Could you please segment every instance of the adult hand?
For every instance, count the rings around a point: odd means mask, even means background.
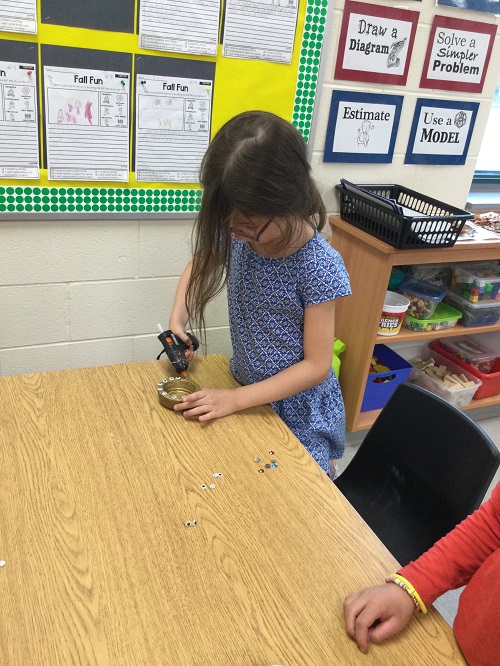
[[[174,406],[174,411],[183,411],[185,417],[198,417],[200,421],[206,421],[228,415],[238,410],[235,392],[235,389],[220,389],[210,388],[201,390],[183,397],[183,401]]]
[[[414,612],[415,607],[410,595],[396,584],[390,583],[374,587],[364,589],[348,596],[344,602],[344,616],[347,633],[355,639],[360,650],[364,653],[368,653],[368,642],[378,643],[395,634],[405,626]],[[372,625],[377,622],[376,626]]]

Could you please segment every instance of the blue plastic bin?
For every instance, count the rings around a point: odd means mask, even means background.
[[[373,354],[378,360],[378,362],[388,367],[391,371],[384,373],[372,373],[368,375],[366,386],[361,408],[362,412],[383,408],[399,384],[406,380],[409,376],[412,366],[389,347],[383,344],[375,345]],[[374,380],[389,378],[390,382],[378,383]]]

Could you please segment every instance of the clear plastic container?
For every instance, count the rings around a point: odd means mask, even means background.
[[[440,302],[437,306],[435,311],[432,317],[426,320],[418,319],[406,314],[403,321],[403,326],[414,331],[421,332],[435,330],[442,330],[448,328],[454,327],[462,316],[461,312],[446,303]]]
[[[482,381],[464,369],[464,368],[454,363],[447,358],[433,350],[429,350],[420,355],[420,359],[424,361],[434,359],[434,366],[445,366],[446,370],[458,376],[461,375],[474,384],[466,387],[460,387],[457,383],[456,388],[447,387],[441,379],[435,377],[416,367],[417,359],[410,360],[410,363],[414,366],[410,374],[408,381],[427,389],[443,398],[458,408],[462,408],[470,404],[475,393],[482,385]]]
[[[451,278],[452,273],[450,264],[421,264],[411,266],[411,273],[414,278],[439,286],[450,286]]]
[[[440,345],[459,359],[472,366],[484,374],[490,373],[496,358],[496,354],[492,350],[473,339],[469,336],[463,336],[448,339],[446,338],[440,340]]]
[[[494,303],[496,301],[500,302],[500,268],[494,263],[482,263],[458,265],[453,266],[452,281],[451,287],[452,291],[473,303],[489,301]]]
[[[410,300],[410,305],[407,312],[412,317],[418,319],[429,319],[434,313],[438,304],[445,296],[447,292],[445,288],[434,285],[417,279],[412,278],[404,281],[399,291]]]
[[[462,317],[459,323],[466,327],[494,325],[500,320],[500,301],[492,301],[473,303],[453,292],[449,291],[445,299],[446,302],[457,309],[462,313]]]

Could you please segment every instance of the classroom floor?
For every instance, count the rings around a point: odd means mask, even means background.
[[[452,626],[457,611],[460,594],[463,588],[448,592],[441,597],[433,604],[447,622]],[[500,449],[500,416],[477,421],[481,428],[487,433],[494,443]],[[340,474],[345,469],[357,450],[360,444],[357,437],[352,437],[349,432],[346,439],[346,447],[344,457],[339,461],[338,465]],[[496,484],[500,482],[500,467],[496,473],[483,501],[486,501],[491,495],[492,490]]]

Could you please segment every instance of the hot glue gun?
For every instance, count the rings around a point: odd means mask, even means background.
[[[189,363],[186,358],[185,351],[191,347],[182,341],[170,330],[164,331],[162,326],[158,323],[158,327],[160,334],[158,337],[164,348],[157,357],[157,361],[165,351],[168,358],[175,369],[182,376],[186,375]],[[199,348],[199,341],[193,334],[188,333],[194,351]]]

